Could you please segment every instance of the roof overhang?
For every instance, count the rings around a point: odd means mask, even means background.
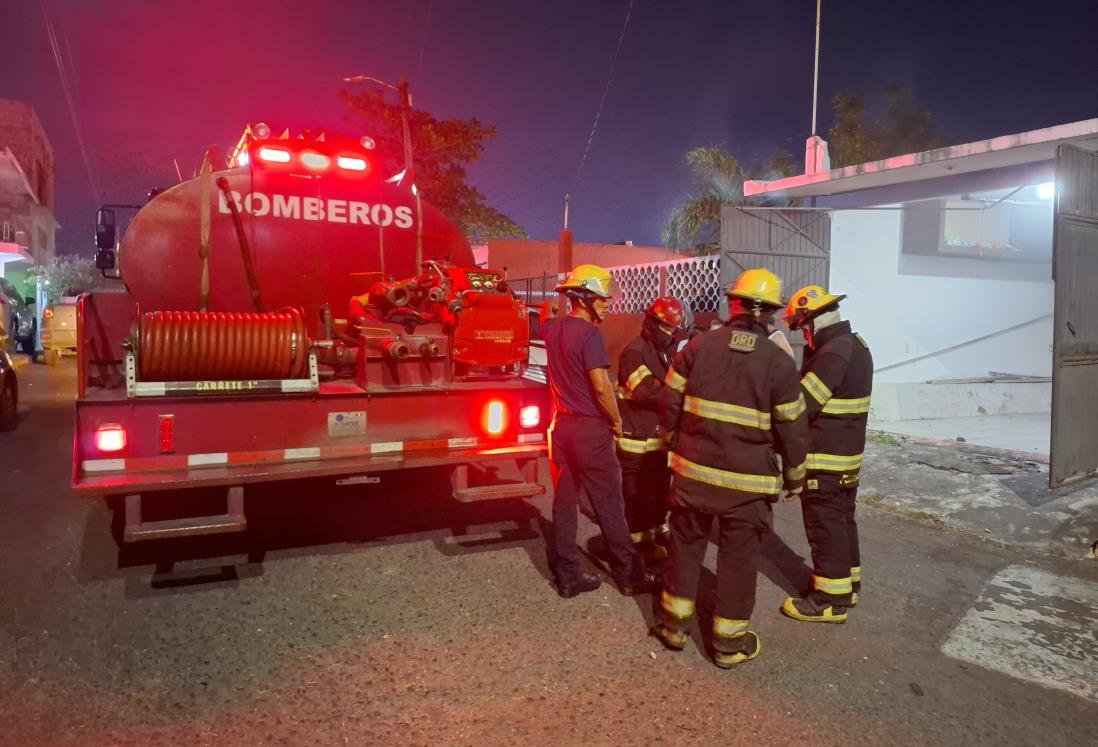
[[[773,181],[745,181],[744,196],[776,196],[795,198],[831,195],[967,173],[984,171],[1054,160],[1057,146],[1067,144],[1098,151],[1098,118],[1033,131],[896,157],[813,174],[799,175]]]
[[[15,261],[24,261],[33,263],[33,259],[27,247],[10,242],[0,242],[0,266]]]

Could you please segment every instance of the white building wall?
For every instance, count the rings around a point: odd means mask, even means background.
[[[831,291],[851,296],[843,305],[844,315],[870,344],[878,371],[874,384],[904,384],[936,380],[987,376],[990,371],[1041,376],[1051,376],[1053,286],[1049,264],[1016,265],[988,260],[932,258],[951,272],[966,272],[964,277],[933,275],[900,274],[901,210],[839,210],[832,213]],[[897,366],[893,365],[1021,324],[1020,328],[956,350]],[[972,276],[973,262],[982,262],[976,272],[1020,279],[1000,279]]]

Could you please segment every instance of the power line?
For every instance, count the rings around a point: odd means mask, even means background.
[[[68,73],[57,34],[47,8],[46,0],[40,0],[40,5],[43,13],[46,29],[61,85],[75,133],[78,145],[84,164],[90,188],[96,205],[101,203],[100,195],[93,176],[93,172],[76,109]],[[71,58],[69,64],[71,70]]]
[[[617,62],[634,4],[634,0],[630,0],[610,68],[609,73],[587,142],[573,181],[573,189],[578,182],[588,155],[613,78]]]
[[[421,80],[421,75],[426,47],[429,38],[433,8],[433,0],[429,0],[421,45],[417,64],[415,80],[418,84]]]

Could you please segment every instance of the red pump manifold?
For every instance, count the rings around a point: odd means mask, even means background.
[[[302,313],[297,309],[290,308],[274,313],[179,312],[159,311],[146,313],[141,319],[137,357],[139,378],[143,381],[253,380],[304,378],[307,374],[309,343]]]

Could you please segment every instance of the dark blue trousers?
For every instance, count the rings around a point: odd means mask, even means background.
[[[609,550],[612,575],[620,581],[634,581],[644,574],[645,567],[631,540],[625,519],[621,472],[612,435],[605,418],[558,414],[553,425],[550,442],[550,457],[555,490],[553,509],[553,530],[554,570],[558,584],[567,585],[575,582],[581,570],[579,552],[576,544],[578,527],[578,504],[581,493],[586,490]]]

